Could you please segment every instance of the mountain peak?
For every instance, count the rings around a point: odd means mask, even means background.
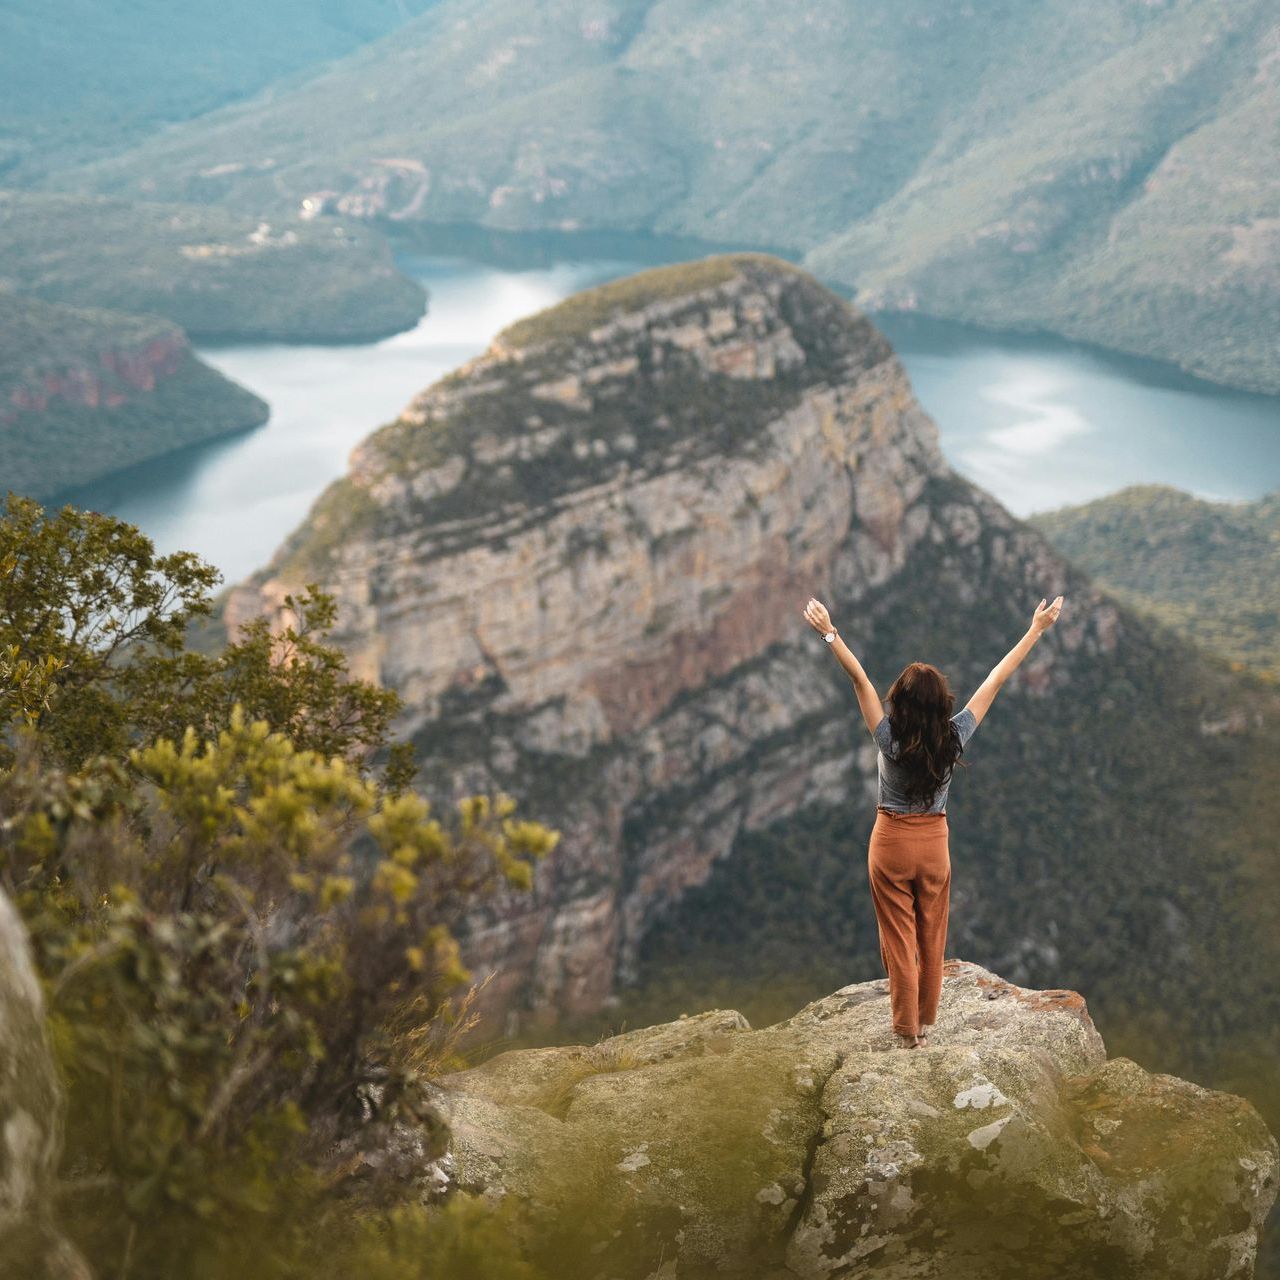
[[[642,940],[689,890],[707,880],[740,840],[817,805],[860,807],[875,796],[875,748],[854,731],[847,681],[800,617],[805,597],[820,595],[887,682],[901,663],[924,656],[945,665],[958,688],[977,685],[1044,595],[1067,594],[1073,609],[1017,676],[1027,719],[1054,690],[1122,670],[1131,623],[1049,550],[1043,539],[951,470],[888,342],[856,309],[803,272],[767,255],[733,255],[624,280],[541,317],[526,346],[507,339],[434,384],[353,454],[350,476],[332,487],[264,574],[232,592],[227,625],[279,608],[286,593],[317,581],[338,600],[336,638],[356,674],[399,691],[404,708],[398,731],[414,741],[432,799],[502,788],[567,833],[531,899],[505,904],[469,929],[467,963],[496,974],[484,998],[505,1009],[592,1011],[635,972]]]
[[[776,283],[777,288],[796,287],[822,291],[831,298],[839,297],[802,269],[776,255],[760,252],[735,252],[652,268],[575,293],[554,305],[513,323],[496,336],[494,348],[513,351],[547,343],[571,342],[589,338],[595,330],[664,304],[676,309],[691,298],[717,295],[732,296],[745,283],[762,289]]]
[[[421,549],[455,550],[511,525],[552,518],[569,496],[611,484],[632,492],[657,475],[778,448],[780,423],[820,398],[829,417],[849,417],[842,393],[877,368],[897,389],[897,404],[911,401],[906,379],[886,339],[852,305],[801,269],[768,254],[736,253],[647,271],[589,290],[507,328],[486,350],[417,395],[396,421],[375,433],[353,452],[350,475],[322,497],[304,528],[287,543],[272,568],[323,570],[352,537],[415,531]],[[895,421],[905,451],[927,471],[942,466],[934,425],[918,412]],[[838,428],[823,446],[846,465]]]

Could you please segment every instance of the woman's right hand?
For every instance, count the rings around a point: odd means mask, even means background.
[[[1062,606],[1064,597],[1060,594],[1049,604],[1043,598],[1035,611],[1030,628],[1038,634],[1042,634],[1056,622]]]

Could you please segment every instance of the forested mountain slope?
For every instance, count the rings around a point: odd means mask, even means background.
[[[1280,25],[1268,0],[1180,0],[938,4],[933,0],[863,0],[779,6],[753,0],[690,5],[680,0],[557,0],[537,7],[449,0],[314,77],[157,136],[130,153],[58,179],[68,185],[265,210],[316,196],[344,213],[405,223],[463,221],[513,229],[603,227],[672,232],[787,251],[825,278],[857,287],[863,305],[913,308],[993,326],[1039,328],[1172,361],[1210,378],[1277,392],[1280,382]]]
[[[159,318],[61,306],[0,292],[0,500],[8,490],[39,498],[169,450],[258,425],[267,419],[267,404],[197,359],[180,329]]]
[[[102,5],[90,0],[50,0],[37,6],[6,0],[0,4],[0,184],[19,183],[110,149],[118,149],[168,125],[210,111],[313,66],[341,56],[391,30],[428,7],[432,0],[327,0],[322,4],[283,0],[264,5],[248,0],[222,0],[219,4],[175,5],[153,0],[130,0],[129,5]]]
[[[1280,676],[1280,493],[1251,502],[1209,502],[1165,485],[1135,485],[1089,503],[1037,514],[1029,520],[1061,551],[1114,593],[1156,616],[1196,644],[1275,677]]]

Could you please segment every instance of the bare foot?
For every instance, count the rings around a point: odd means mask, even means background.
[[[913,1049],[919,1047],[919,1037],[913,1036],[906,1036],[895,1033],[898,1048],[907,1049]]]
[[[921,1033],[916,1038],[917,1047],[927,1047],[928,1043],[928,1034],[934,1024],[921,1024]]]

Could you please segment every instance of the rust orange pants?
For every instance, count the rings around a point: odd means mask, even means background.
[[[897,814],[879,807],[868,848],[868,872],[879,932],[881,957],[889,980],[893,1030],[902,1036],[919,1035],[921,1025],[935,1022],[941,992],[943,959],[948,923],[950,878],[949,833],[946,814]]]

